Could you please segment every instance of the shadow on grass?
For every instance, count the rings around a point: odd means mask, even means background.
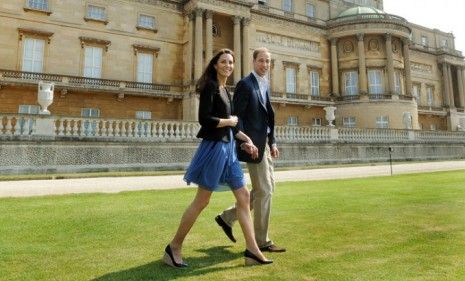
[[[96,281],[119,281],[138,280],[136,281],[151,280],[163,281],[166,280],[175,280],[179,278],[204,275],[208,273],[232,269],[243,265],[229,266],[219,266],[219,264],[243,257],[241,253],[234,253],[228,250],[232,246],[218,246],[205,249],[196,250],[198,252],[205,253],[205,256],[193,258],[185,258],[185,261],[190,265],[186,268],[178,269],[167,266],[162,260],[161,257],[157,260],[147,264],[132,268],[116,272],[109,273],[97,278],[91,280]]]

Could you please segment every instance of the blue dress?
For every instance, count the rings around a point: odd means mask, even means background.
[[[236,146],[235,141],[232,135],[232,130],[229,130],[230,138],[230,142],[216,141],[212,141],[203,139],[196,152],[185,174],[184,179],[188,185],[192,182],[209,191],[217,191],[226,190],[227,185],[232,190],[238,189],[246,185],[245,184],[244,175],[237,157],[235,146]]]

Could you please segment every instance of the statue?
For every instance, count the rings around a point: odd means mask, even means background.
[[[41,81],[39,81],[38,88],[38,102],[41,107],[39,114],[50,115],[50,111],[48,111],[47,107],[51,105],[53,102],[54,87],[54,83],[48,83]]]

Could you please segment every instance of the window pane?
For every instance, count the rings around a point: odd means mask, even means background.
[[[91,5],[89,5],[88,8],[88,13],[87,15],[89,18],[103,20],[105,19],[105,8]]]
[[[26,38],[24,42],[23,56],[22,71],[37,72],[42,72],[43,66],[43,57],[44,53],[45,41],[40,39]]]
[[[358,93],[358,73],[354,71],[350,71],[352,72],[348,72],[344,73],[345,81],[345,91],[346,95],[357,95]]]
[[[81,116],[84,117],[98,117],[100,116],[100,112],[98,108],[82,108],[81,111]]]
[[[368,72],[369,92],[371,94],[382,94],[383,92],[382,78],[382,74],[381,70],[369,70]]]
[[[314,17],[315,15],[314,6],[312,4],[308,4],[307,2],[306,7],[306,15],[309,17]]]
[[[151,28],[155,28],[155,21],[154,17],[151,16],[141,15],[140,14],[139,21],[138,25],[142,27]]]
[[[289,93],[295,93],[296,91],[296,73],[294,68],[286,68],[286,92]]]
[[[138,61],[137,70],[137,81],[139,82],[152,83],[153,71],[153,54],[142,53],[138,53],[137,56]]]
[[[292,0],[283,0],[283,10],[288,12],[292,12]]]
[[[84,53],[85,52],[84,58],[85,56],[84,69],[84,76],[87,77],[97,78],[101,78],[102,58],[103,49],[98,47],[85,47]]]
[[[48,1],[46,0],[29,0],[28,2],[28,6],[31,8],[41,10],[48,10]]]
[[[399,71],[395,71],[394,80],[394,90],[396,94],[401,94],[401,76]]]
[[[320,95],[319,90],[319,73],[315,71],[311,71],[310,73],[311,87],[311,95],[314,96],[318,96]]]

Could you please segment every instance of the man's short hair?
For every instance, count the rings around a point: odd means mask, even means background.
[[[259,54],[264,52],[265,53],[270,53],[269,50],[265,47],[261,47],[256,49],[255,49],[253,53],[253,60],[255,60]]]

